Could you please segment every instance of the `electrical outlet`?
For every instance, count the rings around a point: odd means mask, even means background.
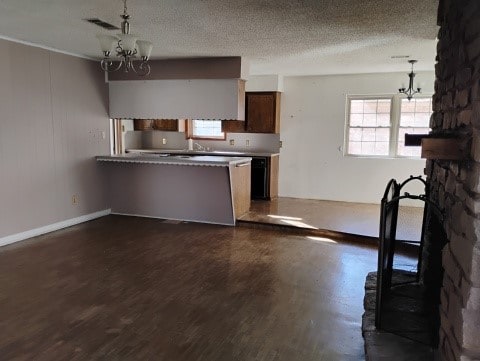
[[[102,139],[106,139],[106,132],[104,131],[101,132],[101,137]]]
[[[79,203],[78,196],[76,195],[72,195],[72,204],[75,205]]]
[[[282,148],[283,146],[283,141],[279,141],[279,148]]]
[[[234,139],[230,139],[229,144],[231,145],[229,146],[234,146],[235,144],[235,140]]]
[[[250,146],[250,142],[247,138],[246,142],[245,146],[246,144],[246,147],[248,147]]]
[[[167,139],[166,138],[162,138],[162,144],[165,145],[167,144]]]

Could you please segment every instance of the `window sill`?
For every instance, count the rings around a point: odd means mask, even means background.
[[[388,160],[386,159],[395,160],[424,160],[420,157],[399,156],[394,156],[386,155],[388,156],[370,155],[360,155],[344,154],[343,156],[347,158],[351,158],[370,159],[377,159]]]

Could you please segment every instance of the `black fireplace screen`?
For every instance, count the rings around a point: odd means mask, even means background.
[[[397,335],[430,347],[436,347],[438,343],[439,314],[438,310],[441,273],[435,284],[427,281],[428,275],[422,264],[422,258],[424,254],[430,252],[423,252],[426,226],[436,219],[441,220],[443,216],[437,206],[429,200],[427,183],[421,176],[416,177],[412,176],[400,184],[392,178],[387,185],[381,203],[377,277],[376,281],[375,324],[376,329]],[[421,235],[416,248],[418,255],[417,271],[413,272],[400,269],[394,269],[394,253],[401,243],[397,238],[397,222],[399,214],[399,204],[402,199],[416,199],[424,202],[424,210]],[[419,195],[413,195],[402,191],[407,184],[414,181],[421,182],[425,188],[425,194]],[[435,240],[438,250],[435,257],[441,262],[441,247],[445,244],[440,238]],[[430,255],[426,264],[432,264]],[[413,241],[403,241],[401,242],[416,243]],[[429,239],[431,232],[429,227]],[[431,248],[430,243],[427,250]],[[401,248],[405,248],[403,243]]]

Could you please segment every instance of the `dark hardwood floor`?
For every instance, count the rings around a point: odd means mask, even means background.
[[[157,220],[116,216],[110,216],[9,246],[0,249],[0,360],[315,360],[362,360],[364,352],[360,326],[363,310],[364,282],[366,273],[376,269],[376,250],[352,245],[331,243],[324,239],[282,234],[276,231],[226,227],[188,223],[174,224]]]

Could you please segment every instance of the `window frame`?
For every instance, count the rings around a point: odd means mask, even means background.
[[[395,154],[395,158],[406,159],[421,159],[421,156],[417,157],[418,156],[400,155],[398,152],[398,144],[399,138],[400,128],[402,128],[400,123],[401,121],[401,117],[402,113],[401,111],[402,105],[402,101],[408,98],[405,96],[398,96],[398,123],[396,127],[397,135],[396,134],[397,143],[395,143],[395,148],[394,152]],[[432,100],[433,94],[429,96],[428,94],[422,94],[414,97],[412,100],[421,99],[429,99],[432,103]],[[424,128],[426,127],[421,127],[410,126],[406,127],[403,128]],[[432,108],[432,113],[430,116],[430,118],[433,113],[433,109]],[[428,127],[430,130],[430,121]],[[433,107],[433,104],[431,104],[431,107]],[[401,140],[404,141],[404,139]]]
[[[221,132],[224,134],[221,136],[201,136],[195,135],[193,134],[194,124],[193,124],[195,120],[202,120],[219,121],[221,125],[222,120],[216,119],[188,119],[186,123],[186,138],[196,140],[217,140],[222,141],[226,140],[226,136],[227,136],[226,132]]]
[[[383,94],[379,95],[346,95],[345,118],[343,154],[346,157],[358,158],[387,159],[421,159],[420,157],[399,155],[397,146],[400,128],[401,108],[402,99],[406,99],[406,97],[399,94]],[[349,132],[350,128],[351,104],[351,100],[380,100],[385,99],[391,100],[390,117],[389,155],[377,155],[349,154]],[[428,93],[423,93],[414,98],[426,98],[431,99],[433,95]],[[374,128],[383,128],[381,127],[371,127]]]

